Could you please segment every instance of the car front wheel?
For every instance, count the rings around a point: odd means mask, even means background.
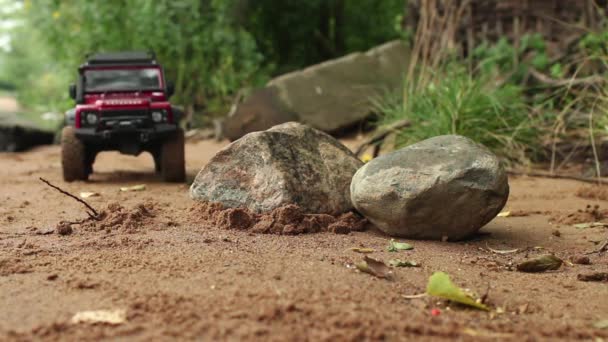
[[[174,135],[163,143],[160,152],[160,171],[164,180],[168,182],[184,182],[185,178],[184,133],[182,129],[178,129]]]
[[[61,138],[61,146],[63,177],[65,181],[70,182],[78,180],[87,180],[89,176],[85,144],[76,137],[74,128],[70,126],[63,128]]]

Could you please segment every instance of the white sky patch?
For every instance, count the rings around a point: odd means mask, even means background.
[[[23,6],[23,2],[19,0],[0,0],[0,49],[7,52],[11,50],[11,42],[10,31],[21,24],[19,20],[15,19],[6,19],[11,17],[16,12],[22,10]]]

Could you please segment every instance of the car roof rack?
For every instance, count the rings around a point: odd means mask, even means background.
[[[124,51],[122,52],[114,52],[102,53],[88,54],[86,57],[86,63],[82,66],[120,65],[157,65],[155,54],[153,52],[135,51]]]

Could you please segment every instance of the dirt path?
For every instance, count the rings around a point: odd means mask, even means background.
[[[342,235],[324,233],[296,236],[259,235],[204,226],[192,211],[186,185],[163,184],[152,173],[152,159],[148,156],[133,158],[110,153],[100,155],[91,182],[64,184],[60,178],[59,147],[50,146],[19,154],[0,154],[0,340],[89,340],[124,338],[137,340],[190,339],[323,340],[402,339],[431,340],[477,339],[534,340],[608,339],[608,330],[593,329],[593,324],[608,317],[608,283],[577,281],[577,274],[608,270],[607,255],[591,255],[591,265],[566,265],[554,272],[529,274],[512,271],[512,265],[523,259],[550,252],[566,260],[593,249],[608,236],[607,228],[576,229],[571,223],[603,219],[577,211],[591,204],[607,210],[608,202],[577,197],[575,193],[586,185],[572,181],[521,178],[511,179],[512,193],[507,209],[515,216],[496,218],[476,239],[458,243],[410,241],[416,249],[396,254],[385,251],[389,238],[373,230]],[[41,176],[72,192],[93,191],[102,195],[88,199],[99,210],[116,201],[114,209],[125,214],[115,225],[101,229],[77,227],[72,235],[46,234],[61,220],[84,219],[85,215],[79,204],[43,185],[37,178]],[[472,310],[429,298],[408,300],[402,296],[424,292],[428,277],[437,269],[449,273],[457,284],[484,293],[489,286],[488,303],[499,311],[489,313]],[[422,268],[397,268],[392,282],[356,272],[351,265],[363,257],[348,248],[362,246],[374,248],[373,257],[387,260],[397,257],[422,263]],[[125,308],[128,322],[114,326],[69,323],[76,311]],[[223,144],[207,142],[187,145],[187,166],[190,178]],[[138,192],[119,192],[121,186],[145,183],[148,189]],[[487,251],[487,246],[497,249],[521,248],[519,253],[501,255]],[[439,316],[430,315],[433,307],[442,310]]]
[[[17,112],[20,110],[19,105],[15,98],[11,96],[7,95],[0,94],[0,112],[4,112],[13,113]]]

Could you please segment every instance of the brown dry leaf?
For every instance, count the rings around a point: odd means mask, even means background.
[[[482,330],[478,330],[470,328],[465,328],[463,331],[464,334],[474,337],[479,337],[493,339],[499,339],[510,338],[514,337],[514,334],[510,333],[498,333],[490,331]]]
[[[577,279],[581,281],[592,282],[608,282],[608,272],[594,272],[596,273],[586,274],[579,274],[577,275]]]
[[[357,247],[353,247],[348,250],[358,253],[367,254],[375,252],[376,251],[372,248]]]
[[[506,250],[500,250],[494,249],[488,246],[486,242],[486,248],[490,251],[497,254],[509,254],[518,252],[519,250],[518,248]]]
[[[362,262],[354,264],[359,271],[373,275],[380,278],[391,278],[392,273],[389,267],[382,261],[378,260],[365,256]]]
[[[525,314],[527,312],[529,305],[529,303],[525,303],[525,304],[520,305],[517,310],[518,314]]]
[[[72,317],[71,321],[73,324],[86,323],[102,323],[116,325],[126,322],[126,310],[122,309],[118,309],[116,310],[105,310],[83,311],[77,313]]]
[[[560,268],[563,262],[561,259],[551,254],[549,254],[534,259],[523,262],[517,265],[517,270],[521,272],[535,273],[540,272],[544,272],[550,270],[556,270]]]

